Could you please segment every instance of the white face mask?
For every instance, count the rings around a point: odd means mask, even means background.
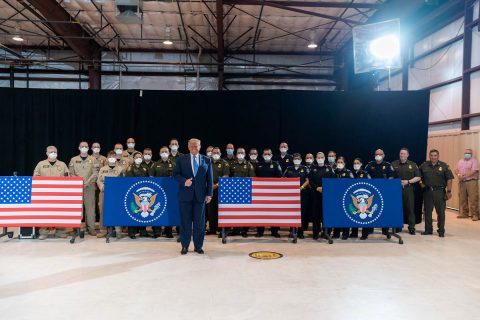
[[[87,153],[88,151],[88,147],[81,147],[80,150],[81,153]]]
[[[284,147],[282,147],[281,149],[280,147],[280,152],[285,153],[289,150],[288,149]]]
[[[268,162],[270,161],[272,157],[269,155],[265,155],[264,154],[263,159]]]
[[[152,157],[151,155],[144,155],[144,159],[147,161],[150,161]]]
[[[177,151],[178,149],[178,145],[171,145],[170,148],[172,151]]]
[[[323,165],[325,161],[325,158],[317,158],[316,160],[318,164]]]
[[[94,153],[99,153],[101,149],[97,147],[92,149]]]
[[[213,153],[212,158],[216,161],[220,159],[220,155],[218,154],[214,154]]]
[[[135,143],[127,143],[127,145],[129,149],[133,149],[135,147]]]
[[[253,154],[249,156],[251,160],[255,160],[253,161],[257,160],[257,155],[255,154]]]
[[[383,160],[383,156],[379,155],[376,155],[375,158],[376,162],[377,160],[378,162]]]
[[[307,159],[304,161],[308,164],[312,164],[313,163],[313,159],[309,159],[311,158]]]
[[[108,159],[109,164],[114,165],[116,162],[117,161],[116,158],[111,157],[109,158]]]
[[[207,157],[211,157],[212,156],[212,152],[208,152],[206,153]]]
[[[57,154],[56,152],[52,152],[48,154],[48,158],[52,160],[55,160],[57,158]]]
[[[136,158],[134,161],[136,165],[140,165],[143,161],[142,158]]]
[[[302,161],[303,160],[294,159],[293,161],[295,165],[300,165]]]
[[[160,155],[162,159],[162,160],[166,160],[169,156],[169,153],[165,152],[162,152]]]
[[[245,156],[245,154],[237,154],[237,159],[240,160],[244,160]]]
[[[115,149],[115,153],[118,155],[121,155],[123,152],[123,150],[121,149]]]
[[[345,165],[340,163],[338,165],[337,163],[337,168],[340,170],[344,169]]]
[[[360,170],[361,166],[360,164],[354,164],[353,167],[355,170]]]

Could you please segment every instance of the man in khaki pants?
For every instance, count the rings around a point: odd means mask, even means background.
[[[115,151],[110,151],[107,156],[107,165],[101,168],[99,172],[98,177],[96,182],[100,192],[99,197],[100,219],[100,231],[97,235],[97,238],[105,237],[106,233],[106,229],[103,223],[104,199],[104,189],[105,177],[109,176],[114,177],[123,176],[123,168],[120,163],[117,159]],[[121,237],[121,227],[115,227],[117,239]]]
[[[471,217],[473,221],[479,221],[479,212],[478,201],[479,197],[478,188],[478,180],[479,176],[478,161],[472,157],[472,149],[466,149],[464,153],[464,158],[458,161],[455,172],[459,179],[459,191],[460,213],[456,218],[467,218]]]
[[[98,173],[96,166],[96,159],[88,155],[89,146],[87,142],[81,141],[78,148],[81,153],[70,160],[69,167],[70,176],[78,176],[83,178],[84,185],[83,198],[85,221],[89,235],[97,236],[95,229],[95,192]]]
[[[33,175],[36,176],[52,176],[59,177],[68,176],[68,169],[65,163],[61,161],[57,160],[57,148],[54,146],[48,146],[46,150],[47,159],[39,162],[35,168]],[[48,236],[49,231],[48,228],[39,228],[39,240],[45,240]],[[55,232],[55,236],[61,238],[66,238],[65,228],[52,228]]]

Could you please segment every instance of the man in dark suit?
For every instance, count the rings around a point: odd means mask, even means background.
[[[176,159],[176,165],[173,176],[179,183],[179,191],[178,195],[179,199],[180,215],[180,235],[182,247],[181,254],[187,254],[193,231],[194,251],[200,254],[204,253],[202,248],[205,234],[205,204],[210,202],[213,195],[213,180],[211,159],[199,154],[201,146],[200,140],[192,138],[188,142],[189,154],[182,155]]]

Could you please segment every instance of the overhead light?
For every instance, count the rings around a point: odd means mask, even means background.
[[[167,45],[171,45],[174,43],[170,40],[168,39],[164,41],[163,40],[163,44]]]
[[[318,47],[318,45],[316,43],[312,42],[310,43],[309,43],[307,47],[311,49],[314,49]]]
[[[20,42],[22,42],[25,40],[19,35],[14,35],[12,38],[12,40]]]
[[[21,37],[20,33],[20,29],[18,25],[15,28],[15,33],[13,37],[12,36],[12,40],[19,42],[23,42],[25,40]]]

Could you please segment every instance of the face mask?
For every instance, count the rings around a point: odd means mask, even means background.
[[[216,161],[220,159],[220,155],[218,154],[214,154],[213,153],[212,158]]]
[[[353,167],[355,170],[360,170],[361,166],[360,164],[354,164]]]
[[[309,159],[311,158],[305,160],[307,164],[312,164],[313,163],[313,159]]]
[[[328,162],[330,163],[334,163],[335,161],[335,157],[328,157]]]
[[[318,164],[323,165],[325,160],[324,158],[318,158],[316,159]]]
[[[81,153],[87,153],[88,151],[88,147],[81,147],[80,149]]]
[[[212,152],[208,152],[206,153],[207,157],[211,157],[212,156]]]
[[[133,149],[135,147],[135,143],[127,143],[127,145],[129,149]]]
[[[178,145],[171,145],[170,148],[172,151],[177,151],[178,149]]]
[[[303,160],[294,159],[293,161],[295,165],[300,165],[302,161]]]
[[[136,165],[140,165],[142,162],[143,161],[142,158],[136,158],[134,161]]]
[[[255,160],[253,161],[257,160],[257,155],[255,154],[253,154],[249,156],[251,160]]]
[[[123,150],[121,149],[115,149],[115,153],[118,155],[121,155],[123,152]]]
[[[266,162],[269,162],[270,161],[272,157],[269,155],[264,155],[263,158]]]
[[[234,151],[233,149],[226,149],[227,155],[233,155]]]
[[[465,160],[466,158],[467,160],[472,158],[472,154],[468,153],[465,153],[464,156]]]
[[[116,158],[110,157],[112,158],[108,158],[108,160],[109,164],[114,165],[116,162]]]
[[[152,157],[151,155],[144,155],[144,159],[147,161],[150,161]]]
[[[375,158],[376,161],[382,161],[383,159],[384,158],[380,155],[376,155]]]
[[[54,160],[57,158],[57,153],[53,152],[52,152],[48,154],[48,158]]]
[[[162,159],[162,160],[166,160],[169,156],[170,155],[166,152],[161,153],[160,155]]]
[[[245,155],[243,154],[237,154],[237,159],[239,160],[243,160],[245,157]]]
[[[100,152],[100,148],[93,148],[93,152],[95,153],[99,153]]]
[[[288,149],[283,147],[284,148],[280,148],[280,152],[285,153],[286,153]]]
[[[340,163],[338,165],[337,163],[337,168],[340,170],[344,169],[345,165]]]

